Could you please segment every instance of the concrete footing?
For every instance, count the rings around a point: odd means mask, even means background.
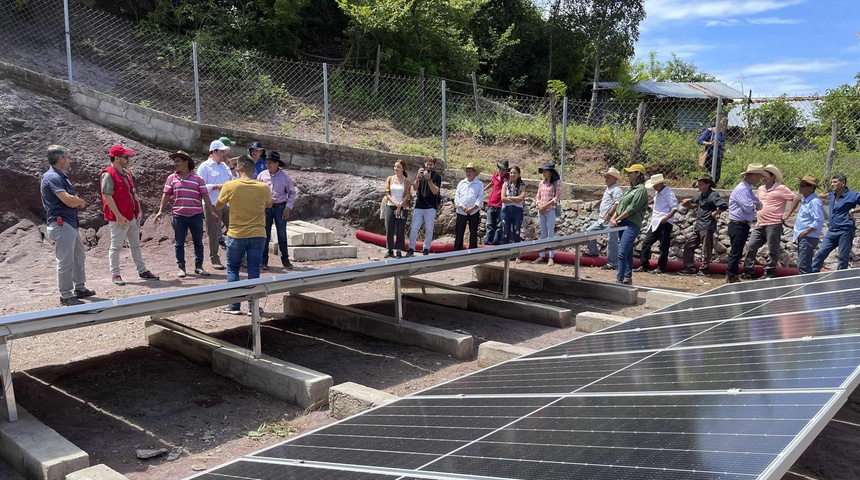
[[[66,480],[127,480],[127,477],[111,469],[102,463],[94,466],[77,471],[66,476]]]
[[[546,272],[528,271],[511,268],[509,275],[510,285],[523,288],[586,298],[605,300],[623,304],[634,305],[638,303],[638,290],[631,286],[583,280],[576,280],[572,277],[545,273]],[[489,283],[502,283],[504,267],[494,265],[477,265],[474,269],[478,281]]]
[[[681,292],[668,291],[666,290],[652,289],[647,292],[646,297],[645,306],[650,309],[658,310],[682,301],[695,297],[697,295]]]
[[[398,324],[394,318],[301,295],[292,294],[284,297],[285,314],[307,318],[342,330],[356,332],[398,343],[420,347],[429,350],[449,355],[458,359],[465,359],[471,357],[475,345],[472,336],[457,333],[438,328],[407,321]]]
[[[399,399],[399,396],[394,395],[352,382],[346,382],[329,388],[329,411],[331,416],[336,419],[343,419],[357,414],[370,409]]]
[[[478,365],[481,367],[487,367],[534,352],[536,350],[525,347],[514,346],[506,343],[491,341],[480,343],[478,350]]]
[[[576,330],[586,333],[592,333],[630,320],[629,318],[620,316],[587,311],[577,314],[576,319]]]
[[[344,244],[334,244],[336,245],[314,246],[304,246],[288,247],[289,257],[292,261],[314,261],[341,258],[357,258],[357,247]],[[279,255],[276,244],[273,249],[272,254]]]
[[[444,284],[427,280],[415,278],[404,278],[401,283],[403,291],[407,296],[439,305],[498,316],[538,324],[559,327],[569,326],[572,318],[572,311],[568,309],[516,299],[505,299],[498,296],[491,296],[480,290]]]
[[[38,420],[18,404],[18,421],[10,422],[4,418],[0,418],[0,456],[3,460],[27,479],[48,480],[63,480],[70,473],[89,467],[89,458],[88,454],[67,440],[55,431]]]
[[[146,321],[146,333],[149,344],[164,350],[184,357],[195,363],[211,366],[213,372],[231,379],[243,385],[254,388],[304,408],[311,408],[328,404],[328,389],[334,384],[331,376],[294,364],[264,355],[258,360],[248,351],[195,330],[166,319],[158,319]]]

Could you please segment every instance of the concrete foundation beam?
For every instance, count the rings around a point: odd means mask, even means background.
[[[686,293],[655,289],[647,291],[646,297],[645,306],[651,309],[658,310],[682,301],[695,297],[697,295]]]
[[[64,478],[67,480],[127,480],[127,477],[115,471],[103,464],[99,464],[94,466],[80,470],[76,472],[69,474]]]
[[[357,247],[345,244],[340,245],[310,246],[288,247],[289,256],[292,261],[312,261],[333,259],[340,258],[357,258]],[[280,254],[277,250],[277,244],[270,244],[273,254]]]
[[[511,268],[509,277],[511,286],[556,293],[578,297],[605,300],[628,305],[634,305],[638,303],[638,290],[631,286],[583,280],[576,280],[572,277]],[[495,265],[478,265],[473,268],[479,282],[498,283],[502,282],[504,267]]]
[[[0,418],[0,456],[9,465],[27,479],[46,480],[64,480],[67,474],[89,467],[89,459],[88,454],[64,438],[55,431],[38,420],[23,408],[17,404],[18,421],[10,422],[4,418]]]
[[[489,295],[480,290],[450,285],[412,277],[402,279],[403,292],[410,297],[440,305],[538,324],[557,327],[564,327],[571,325],[572,313],[570,309],[536,303],[519,299],[505,299],[498,296]]]
[[[458,359],[465,359],[471,357],[474,346],[473,336],[461,334],[438,328],[407,321],[398,324],[394,318],[301,295],[292,294],[284,297],[285,314],[307,318],[342,330],[357,332],[397,343],[414,346],[449,355]]]
[[[491,341],[480,343],[478,350],[478,365],[481,367],[487,367],[534,352],[536,350],[525,347],[514,346],[506,343]]]
[[[195,363],[203,365],[211,365],[213,372],[231,379],[243,385],[254,388],[304,408],[309,408],[324,405],[328,402],[328,389],[334,384],[331,376],[294,364],[263,355],[261,359],[255,359],[249,351],[201,332],[165,319],[146,321],[146,334],[150,345],[184,357]]]
[[[576,315],[576,330],[586,333],[592,333],[630,320],[629,318],[625,317],[594,312],[582,312]]]
[[[347,382],[329,388],[329,397],[330,415],[336,419],[343,419],[384,404],[392,402],[400,398],[394,395],[352,382]]]

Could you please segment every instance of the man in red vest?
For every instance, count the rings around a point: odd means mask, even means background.
[[[103,204],[104,218],[108,221],[111,237],[109,260],[112,282],[119,286],[126,285],[120,274],[119,261],[119,252],[127,238],[133,260],[142,279],[158,280],[159,277],[150,272],[143,261],[140,244],[140,228],[139,221],[141,213],[141,208],[132,177],[126,168],[130,159],[135,153],[121,145],[113,145],[109,152],[111,164],[100,172],[100,179]]]

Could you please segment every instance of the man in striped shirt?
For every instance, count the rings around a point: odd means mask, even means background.
[[[172,196],[174,199],[172,211],[173,215],[173,225],[175,237],[174,247],[178,266],[178,277],[183,279],[186,275],[185,256],[185,240],[190,229],[194,248],[195,268],[194,273],[203,277],[210,274],[203,269],[203,222],[204,204],[208,214],[218,222],[218,218],[212,211],[212,206],[204,180],[194,172],[194,160],[185,152],[181,150],[168,156],[175,162],[176,172],[168,177],[165,183],[160,207],[155,216],[156,222],[160,219]]]

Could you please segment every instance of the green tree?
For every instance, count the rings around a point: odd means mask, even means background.
[[[649,51],[648,61],[643,61],[631,62],[630,68],[632,77],[638,81],[680,82],[680,83],[693,82],[712,82],[717,81],[717,78],[710,74],[701,71],[691,62],[686,62],[679,58],[676,54],[672,53],[672,60],[665,62],[658,60],[656,55],[656,51]]]
[[[815,108],[815,115],[824,127],[829,127],[832,121],[836,120],[838,124],[838,139],[848,145],[850,149],[855,151],[860,150],[860,72],[855,77],[856,81],[855,85],[844,84],[833,89],[829,89],[823,99]]]
[[[755,142],[762,145],[771,142],[780,143],[785,145],[796,140],[800,132],[799,123],[801,116],[797,109],[790,104],[785,94],[775,100],[762,104],[757,108],[750,108],[744,112],[747,123],[747,135]]]

